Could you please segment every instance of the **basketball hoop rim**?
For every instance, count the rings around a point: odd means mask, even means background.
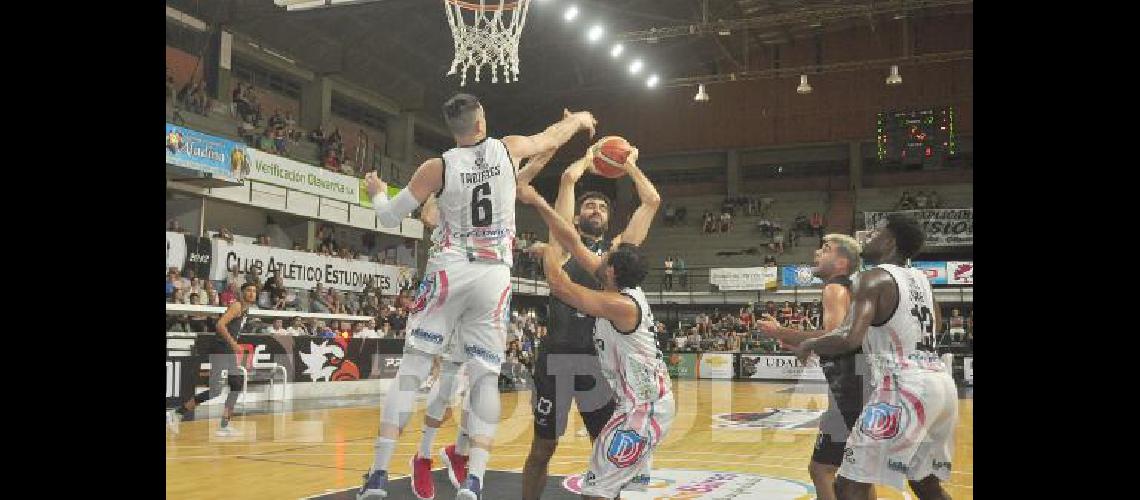
[[[515,10],[518,8],[520,1],[503,2],[501,6],[484,4],[481,6],[477,3],[473,3],[460,0],[444,0],[447,2],[464,9],[475,11],[483,10],[488,11],[497,11],[501,10],[506,11]]]

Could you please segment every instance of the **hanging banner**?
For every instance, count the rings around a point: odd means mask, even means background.
[[[254,268],[261,269],[263,279],[267,279],[272,269],[278,270],[287,288],[314,289],[319,282],[323,287],[344,291],[363,292],[368,277],[374,277],[377,286],[384,295],[397,295],[402,286],[409,284],[414,276],[414,268],[386,265],[365,261],[332,257],[312,253],[213,239],[213,264],[210,268],[210,280],[225,280],[230,270],[235,268],[243,274]]]
[[[943,261],[912,261],[911,266],[915,268],[920,269],[924,272],[932,285],[943,285],[948,283],[947,278],[947,262]]]
[[[167,251],[166,256],[166,269],[175,268],[179,270],[182,276],[188,276],[188,271],[193,271],[198,278],[210,275],[213,251],[212,243],[209,238],[193,236],[176,232],[166,232]]]
[[[819,286],[823,286],[823,282],[820,278],[813,276],[813,267],[809,266],[781,266],[781,286],[786,287],[798,287]]]
[[[949,284],[973,284],[973,262],[952,261],[947,263],[948,281]]]
[[[355,204],[362,203],[359,191],[362,186],[361,179],[338,173],[290,159],[263,152],[249,147],[247,153],[251,169],[247,177],[250,179],[328,198]]]
[[[865,212],[865,227],[869,229],[877,227],[886,217],[892,214],[902,214],[909,215],[922,224],[925,236],[925,246],[973,246],[973,228],[972,209],[934,209],[932,210],[912,210],[893,212]]]
[[[230,182],[238,183],[242,181],[249,169],[249,165],[246,158],[246,146],[231,140],[213,136],[190,129],[166,123],[166,163],[207,173]]]
[[[755,355],[743,354],[740,361],[740,377],[750,379],[773,380],[793,380],[826,381],[818,362],[812,361],[806,366],[794,356],[788,355]]]
[[[710,268],[710,283],[717,286],[720,291],[745,290],[769,290],[777,288],[778,278],[778,267],[766,267],[728,268]]]

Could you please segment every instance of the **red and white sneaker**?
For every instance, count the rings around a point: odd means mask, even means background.
[[[465,483],[468,470],[468,456],[458,454],[455,449],[455,445],[453,444],[439,450],[442,460],[446,467],[450,481],[457,490]]]
[[[429,458],[419,458],[417,454],[412,457],[410,464],[412,489],[415,496],[421,500],[434,500],[435,492],[431,469],[433,461]]]

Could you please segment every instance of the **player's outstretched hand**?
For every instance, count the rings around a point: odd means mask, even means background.
[[[387,192],[387,184],[381,180],[375,171],[366,173],[365,180],[368,192],[369,192],[370,198],[381,192]]]
[[[625,162],[621,167],[628,172],[632,168],[636,168],[637,164],[636,164],[639,154],[639,149],[631,146],[631,150]]]
[[[801,363],[806,365],[813,353],[810,349],[805,347],[805,344],[802,343],[797,345],[793,345],[781,344],[787,346],[795,355],[800,362]]]
[[[564,118],[571,117],[575,119],[579,124],[580,128],[588,130],[590,139],[594,137],[597,123],[596,118],[588,111],[583,111],[571,113],[569,110],[564,108]]]

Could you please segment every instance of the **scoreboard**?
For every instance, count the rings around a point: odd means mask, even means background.
[[[877,145],[878,159],[883,162],[907,165],[922,165],[926,167],[939,167],[947,156],[956,156],[958,147],[954,119],[954,108],[949,107],[909,111],[890,111],[877,113]]]

